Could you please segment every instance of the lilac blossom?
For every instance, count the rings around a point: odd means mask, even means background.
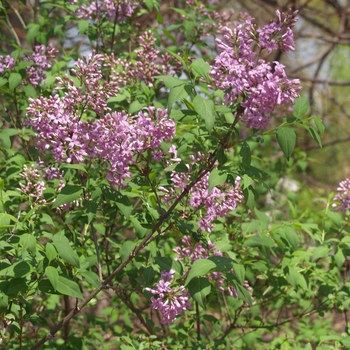
[[[171,324],[175,321],[176,317],[180,314],[184,314],[184,311],[191,308],[189,301],[189,293],[186,291],[184,286],[180,286],[172,289],[171,283],[174,277],[175,271],[171,270],[169,271],[163,271],[161,274],[161,280],[157,284],[155,289],[147,288],[144,289],[153,294],[151,298],[151,308],[159,311],[161,315],[161,324]]]
[[[292,13],[286,16],[277,12],[278,20],[256,30],[251,17],[246,18],[243,23],[237,24],[233,30],[227,27],[222,29],[223,38],[216,40],[220,51],[211,70],[214,84],[221,90],[225,91],[224,99],[226,104],[239,102],[244,110],[242,119],[249,128],[263,128],[267,126],[271,114],[279,105],[292,104],[299,95],[301,88],[299,79],[289,80],[284,70],[284,66],[278,62],[269,63],[260,58],[254,50],[254,45],[258,46],[261,50],[266,49],[268,53],[279,48],[283,51],[294,50],[294,42],[293,33],[290,28],[294,25],[296,13]]]
[[[5,72],[5,70],[9,70],[13,68],[15,65],[15,61],[10,55],[4,56],[0,55],[0,72],[1,74]]]
[[[155,45],[156,39],[151,31],[147,31],[139,37],[139,42],[140,48],[135,50],[136,56],[135,60],[117,58],[112,54],[105,57],[106,65],[108,65],[112,68],[112,78],[122,86],[129,85],[133,86],[141,81],[149,86],[153,86],[154,82],[154,77],[158,75],[173,75],[177,72],[181,71],[182,67],[180,62],[176,61],[175,64],[171,64],[172,57],[167,53],[160,55],[159,50],[155,49]]]
[[[336,211],[345,211],[350,209],[350,179],[347,179],[339,183],[339,185],[337,189],[337,193],[333,199],[334,203],[332,205]]]
[[[111,22],[117,21],[122,22],[133,15],[136,9],[141,7],[143,0],[136,1],[124,0],[97,0],[95,1],[91,1],[91,4],[87,6],[83,4],[79,5],[78,9],[76,10],[76,14],[78,18],[91,19],[95,19],[99,20],[104,16]],[[79,4],[79,0],[70,0],[70,4]]]
[[[47,202],[43,197],[43,193],[46,188],[45,182],[40,179],[40,173],[33,163],[29,168],[26,164],[23,167],[23,172],[19,174],[25,182],[25,184],[21,183],[18,185],[20,186],[19,190],[33,199],[34,205],[39,204],[43,204]]]
[[[39,86],[46,77],[44,71],[51,67],[51,63],[47,60],[54,58],[56,54],[56,50],[51,46],[39,45],[35,47],[35,52],[30,56],[25,56],[25,60],[33,62],[33,65],[27,67],[26,70],[28,81],[30,84],[36,87]]]
[[[220,217],[225,217],[229,211],[231,211],[235,209],[239,203],[243,201],[243,195],[240,186],[240,178],[237,177],[234,185],[227,183],[214,187],[209,193],[209,173],[208,173],[200,179],[189,191],[189,203],[193,209],[203,212],[198,223],[201,231],[211,232],[214,227],[214,222]],[[172,171],[171,175],[171,179],[173,183],[173,188],[182,193],[190,182],[191,175],[190,173],[194,164],[205,163],[207,158],[208,157],[199,152],[195,158],[194,154],[190,156],[191,164],[186,165],[189,171],[188,173]],[[177,193],[176,191],[168,191],[166,187],[161,187],[160,191],[164,192],[163,198],[166,204],[168,204],[176,197]],[[168,153],[173,155],[171,162],[179,163],[181,160],[177,155],[177,148],[173,145],[169,148]]]
[[[223,256],[222,252],[216,248],[215,244],[208,242],[208,248],[203,247],[201,242],[193,244],[190,236],[183,236],[182,243],[183,247],[175,247],[174,252],[179,255],[174,260],[181,260],[188,267],[184,274],[183,278],[185,278],[189,272],[190,266],[196,261],[200,259],[207,259],[211,256]],[[226,288],[230,296],[237,297],[237,293],[234,287],[226,282],[224,274],[221,272],[213,271],[207,275],[208,280],[214,282],[218,289],[222,292],[224,292]],[[252,290],[247,281],[244,281],[243,285],[248,291]],[[234,271],[232,270],[229,272],[234,273]]]

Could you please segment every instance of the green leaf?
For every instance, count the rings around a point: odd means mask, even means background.
[[[117,194],[115,198],[114,197],[114,202],[117,204],[118,208],[125,217],[128,220],[132,211],[133,207],[132,203],[126,195],[123,195],[119,192],[117,192]]]
[[[277,136],[277,140],[287,160],[289,160],[290,156],[292,153],[294,149],[296,142],[296,135],[294,130],[288,127],[279,127],[276,134]]]
[[[8,307],[8,296],[1,292],[0,293],[0,314],[5,313],[7,311]]]
[[[13,222],[18,222],[17,218],[9,214],[5,213],[0,213],[0,228],[7,228],[12,227],[14,226]]]
[[[289,226],[285,226],[284,228],[283,226],[283,231],[285,239],[287,240],[290,246],[294,249],[298,248],[299,238],[297,234],[293,228]]]
[[[92,223],[91,222],[95,217],[98,207],[97,203],[93,201],[89,200],[83,200],[83,205],[84,211],[88,218],[88,224]]]
[[[183,99],[190,95],[191,91],[191,85],[187,84],[183,84],[181,85],[175,86],[172,88],[171,88],[168,99],[168,110],[170,111],[172,107],[172,106],[175,102]]]
[[[21,236],[20,242],[23,246],[30,254],[35,255],[36,253],[36,238],[32,234],[28,234],[26,233]]]
[[[347,348],[350,349],[350,336],[346,336],[340,339],[341,343]]]
[[[57,290],[59,275],[57,269],[51,266],[47,266],[45,269],[45,275],[47,276],[55,291]]]
[[[27,85],[23,86],[23,89],[27,96],[33,98],[34,100],[37,96],[37,93],[35,89],[32,85]]]
[[[210,193],[213,188],[224,183],[225,182],[227,178],[227,174],[218,169],[214,169],[210,174],[208,182],[208,193]]]
[[[317,349],[323,342],[336,341],[341,341],[341,339],[340,335],[333,334],[335,335],[324,335],[320,336],[320,343],[319,341]]]
[[[84,172],[85,173],[87,173],[86,166],[86,165],[81,163],[79,164],[73,164],[65,163],[63,164],[62,164],[60,168],[63,170],[66,169],[71,169],[80,170]]]
[[[57,255],[57,252],[53,244],[49,242],[47,242],[45,248],[45,250],[47,258],[49,261],[50,262],[55,259],[56,259]]]
[[[237,277],[237,278],[242,285],[245,279],[245,269],[243,265],[241,264],[234,263],[233,266],[234,271]]]
[[[239,154],[242,158],[242,163],[241,165],[243,169],[247,169],[250,166],[251,162],[251,152],[249,144],[245,141],[242,144]]]
[[[334,258],[337,265],[340,269],[343,265],[346,259],[342,249],[337,248],[337,250],[335,254],[334,253]]]
[[[21,132],[19,130],[12,128],[8,128],[0,130],[0,139],[5,149],[6,148],[8,149],[12,147],[11,137],[15,135],[17,135]]]
[[[8,80],[2,77],[0,77],[0,87],[6,84],[7,84]]]
[[[81,34],[85,34],[89,27],[90,23],[88,20],[79,20],[78,25],[78,29]]]
[[[249,187],[253,182],[254,180],[246,174],[244,174],[242,180],[243,189],[245,189]]]
[[[68,241],[69,240],[54,240],[52,243],[56,249],[60,257],[66,262],[71,265],[75,267],[79,267],[80,266],[80,262],[78,256],[74,250],[73,250]]]
[[[187,287],[190,293],[190,294],[199,305],[203,308],[205,308],[205,306],[206,296],[210,294],[211,290],[211,285],[207,278],[201,277],[194,277],[189,283]]]
[[[14,91],[16,87],[20,84],[22,80],[22,76],[18,73],[14,72],[10,74],[9,81],[9,89],[10,91]]]
[[[251,296],[249,292],[247,290],[237,278],[237,277],[230,273],[229,273],[225,276],[227,276],[227,280],[233,285],[237,293],[239,298],[244,301],[250,305],[252,304]]]
[[[26,40],[29,44],[37,37],[40,32],[40,25],[35,23],[32,23],[27,26],[28,30],[29,29],[27,33]]]
[[[164,50],[167,52],[172,56],[178,60],[183,66],[184,67],[186,67],[186,64],[182,57],[181,57],[177,54],[167,49]]]
[[[215,269],[216,268],[216,264],[212,261],[207,259],[199,259],[194,262],[188,274],[187,278],[185,282],[185,287],[194,277],[201,276],[202,276]]]
[[[70,297],[76,298],[83,299],[83,296],[80,289],[79,285],[75,282],[65,277],[61,276],[58,277],[57,286],[57,291],[62,294],[65,295],[72,296]]]
[[[205,62],[202,58],[196,58],[191,64],[191,68],[194,74],[196,74],[208,81],[210,80],[208,73],[210,72],[211,68],[209,64]]]
[[[82,271],[81,270],[80,275],[84,277],[88,283],[89,283],[95,288],[100,288],[100,282],[99,278],[97,274],[91,271]]]
[[[186,37],[190,37],[193,33],[194,27],[195,29],[196,22],[187,20],[186,19],[183,23],[183,28],[185,29],[184,33],[185,32]]]
[[[322,148],[322,142],[320,137],[316,130],[311,126],[308,126],[307,128],[312,138],[316,141],[320,148]]]
[[[207,259],[215,263],[216,266],[215,271],[228,271],[232,269],[234,261],[230,258],[219,256],[212,256]]]
[[[161,75],[159,76],[155,76],[156,79],[162,79],[166,87],[170,89],[176,86],[184,85],[185,83],[184,81],[172,76]]]
[[[268,236],[265,234],[261,234],[256,234],[246,240],[243,245],[245,246],[254,247],[263,247],[272,248],[274,245],[275,247],[275,242]]]
[[[123,261],[127,258],[134,248],[135,246],[135,242],[128,240],[124,242],[120,250],[120,252],[121,260]]]
[[[329,252],[329,248],[325,246],[320,246],[314,249],[312,256],[312,261],[315,261],[322,258],[328,258]]]
[[[59,206],[67,203],[71,203],[82,196],[83,191],[81,186],[71,185],[66,185],[62,190],[60,194],[58,194],[57,198],[53,205],[53,208],[57,208]]]
[[[23,277],[29,274],[31,270],[31,266],[26,262],[24,261],[22,261],[20,262],[14,266],[13,267],[13,272],[15,277]]]
[[[295,102],[293,112],[293,116],[297,118],[301,118],[303,115],[307,113],[308,109],[308,102],[306,98],[304,97],[300,97],[295,100]]]
[[[321,118],[313,117],[313,119],[318,130],[321,136],[323,136],[325,130],[325,126],[324,126]]]
[[[197,95],[193,100],[193,104],[196,112],[204,119],[207,129],[209,133],[211,132],[214,126],[215,120],[214,103],[213,101],[209,99],[205,99]]]
[[[286,274],[286,280],[295,288],[297,288],[299,286],[303,288],[303,289],[307,289],[307,285],[304,276],[293,267],[291,266],[287,266],[285,270]]]
[[[171,269],[175,270],[179,277],[182,276],[183,272],[183,268],[181,263],[178,261],[174,260],[170,258],[164,257],[155,257],[154,259],[155,263],[159,266],[161,271],[170,271]]]
[[[5,292],[8,295],[16,294],[20,292],[25,293],[27,290],[27,279],[25,278],[14,278],[10,280],[7,290],[3,292]]]

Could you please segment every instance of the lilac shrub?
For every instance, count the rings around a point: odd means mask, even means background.
[[[27,112],[25,124],[35,139],[23,144],[28,165],[19,157],[13,156],[19,138],[27,136],[17,127],[3,133],[4,145],[11,144],[3,153],[2,169],[7,169],[7,185],[15,181],[24,207],[30,207],[32,212],[26,213],[19,242],[4,264],[22,264],[3,276],[12,302],[16,297],[54,294],[67,296],[62,321],[42,341],[55,340],[54,336],[60,329],[65,330],[65,347],[70,341],[68,322],[94,299],[100,308],[99,293],[107,295],[107,306],[118,307],[118,315],[127,314],[125,319],[112,316],[101,339],[113,334],[111,342],[91,346],[119,346],[129,318],[134,328],[130,333],[149,338],[150,348],[160,346],[151,343],[160,333],[154,315],[160,316],[161,330],[171,338],[162,344],[162,348],[199,345],[202,327],[212,323],[216,330],[207,336],[218,338],[206,347],[215,348],[228,345],[220,343],[233,329],[268,324],[249,313],[253,301],[258,300],[254,312],[263,307],[265,299],[288,292],[302,273],[299,265],[289,269],[288,260],[282,260],[285,253],[292,257],[299,243],[298,234],[291,234],[292,224],[275,222],[272,226],[268,217],[254,208],[259,194],[254,188],[268,187],[267,173],[258,168],[271,148],[267,145],[262,156],[259,148],[264,137],[277,137],[277,142],[291,154],[294,148],[292,123],[261,134],[258,142],[247,128],[265,129],[277,106],[290,106],[299,95],[299,79],[289,80],[281,63],[267,61],[267,55],[278,49],[284,52],[294,50],[293,28],[297,12],[282,14],[277,10],[277,20],[258,29],[251,17],[244,15],[234,22],[232,10],[226,14],[213,10],[216,1],[187,1],[187,8],[168,9],[181,19],[179,23],[164,23],[161,13],[143,33],[139,21],[152,15],[162,7],[155,1],[98,0],[94,1],[71,0],[63,2],[74,20],[81,34],[89,36],[91,46],[98,43],[90,55],[76,60],[73,68],[57,73],[58,67],[66,67],[68,54],[49,73],[56,51],[50,46],[34,46],[33,54],[17,59],[24,67],[18,69],[10,56],[0,56],[0,71],[5,77],[2,86],[11,86],[11,95],[15,102],[20,93],[27,97],[21,108]],[[4,226],[9,242],[14,235],[12,193],[3,191]],[[177,321],[186,336],[196,327],[196,341],[181,338],[175,346],[173,322]],[[219,309],[217,323],[211,311],[205,321],[200,320],[208,305]],[[273,273],[269,273],[271,255],[282,258]],[[46,76],[58,75],[55,85],[42,84]],[[86,332],[84,321],[77,318],[72,327]],[[346,183],[336,199],[347,200]],[[22,262],[19,252],[27,249],[31,249]],[[271,291],[265,289],[269,278],[274,279]],[[31,304],[27,303],[25,313],[31,316]],[[18,284],[28,282],[29,287],[16,289]],[[208,39],[209,34],[218,37],[215,44]],[[25,311],[21,300],[16,313]],[[227,246],[218,250],[217,239]],[[6,282],[14,276],[13,287]],[[161,279],[154,278],[159,270]],[[208,296],[212,292],[219,300]],[[22,318],[21,327],[28,321]]]

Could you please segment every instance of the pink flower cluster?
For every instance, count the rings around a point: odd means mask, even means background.
[[[40,180],[40,173],[33,163],[29,168],[25,164],[23,167],[23,172],[19,174],[25,182],[25,184],[21,183],[18,185],[20,186],[19,190],[30,197],[33,198],[34,204],[42,204],[47,203],[43,197],[43,191],[46,189],[44,181]]]
[[[35,87],[39,86],[46,77],[44,71],[51,67],[51,63],[47,60],[55,58],[56,50],[51,46],[39,45],[35,47],[35,52],[30,56],[26,56],[25,59],[26,61],[33,62],[33,65],[27,67],[26,70],[28,82]]]
[[[8,70],[14,67],[15,65],[15,61],[10,55],[4,56],[0,55],[0,73],[2,74],[6,71],[4,70]]]
[[[214,187],[209,193],[209,178],[210,174],[208,173],[199,180],[191,189],[189,193],[189,203],[195,211],[196,210],[203,209],[204,213],[198,223],[201,231],[211,232],[218,217],[223,217],[230,211],[235,209],[239,203],[243,201],[243,195],[240,186],[240,178],[236,177],[235,186],[228,183],[221,184],[220,187]],[[188,173],[172,171],[171,177],[175,188],[182,192],[186,187],[190,181],[190,174],[192,166],[187,165],[189,171]],[[160,187],[159,190],[165,192],[164,199],[167,204],[177,195],[174,191],[170,192],[165,187]],[[205,162],[207,158],[199,152],[196,159],[193,155],[191,157],[192,165]],[[181,158],[177,158],[177,151],[174,145],[167,151],[175,156],[171,160],[174,162],[180,162]]]
[[[144,289],[150,292],[155,296],[151,296],[151,308],[159,311],[161,315],[161,324],[172,324],[175,320],[176,316],[180,314],[184,314],[184,310],[192,308],[189,302],[189,293],[185,291],[185,286],[180,286],[174,289],[171,286],[171,282],[173,279],[175,272],[173,269],[168,272],[164,270],[161,274],[161,279],[157,284],[155,289],[147,288]]]
[[[44,197],[44,192],[49,184],[52,188],[52,182],[50,185],[50,180],[59,180],[58,183],[54,184],[53,188],[56,193],[62,190],[65,185],[61,171],[53,166],[46,166],[44,162],[39,159],[37,166],[33,164],[28,168],[25,164],[23,167],[23,172],[19,174],[23,179],[26,183],[19,183],[20,187],[19,190],[29,197],[33,198],[32,206],[39,205],[52,204],[56,201],[56,197],[48,202]],[[71,203],[62,204],[55,209],[60,212],[64,211],[68,211],[72,209],[72,206],[81,206],[81,200],[75,200]]]
[[[70,0],[70,4],[80,4],[76,12],[78,18],[91,19],[101,19],[104,15],[111,22],[117,21],[121,22],[126,20],[126,18],[131,17],[137,8],[139,8],[143,2],[143,0],[136,1],[124,0],[100,0],[90,1],[89,5],[82,4],[77,0]]]
[[[155,45],[156,39],[151,31],[147,31],[139,37],[139,41],[140,49],[135,50],[136,56],[135,60],[115,58],[113,54],[106,58],[106,63],[112,67],[112,76],[122,85],[129,85],[133,86],[141,81],[149,86],[153,86],[155,76],[160,75],[172,75],[182,70],[181,63],[177,61],[172,66],[171,61],[171,57],[167,52],[159,56],[159,51],[155,49]]]
[[[191,305],[189,302],[189,294],[183,285],[172,289],[171,283],[174,278],[175,270],[170,270],[169,272],[163,271],[161,274],[161,279],[157,284],[155,289],[149,288],[144,288],[155,296],[151,296],[151,308],[159,311],[161,315],[161,324],[172,324],[178,314],[183,314],[186,309],[191,309]],[[193,263],[200,259],[206,259],[212,256],[223,256],[222,252],[216,248],[216,246],[209,241],[207,250],[201,243],[192,244],[190,236],[185,236],[182,240],[184,247],[178,247],[173,250],[179,256],[174,259],[183,261],[186,268],[185,272],[181,278],[185,279]],[[226,288],[230,296],[237,297],[237,293],[234,287],[227,284],[223,273],[214,271],[207,275],[208,280],[214,282],[220,291],[224,292]],[[243,285],[250,293],[252,289],[249,285],[248,281],[244,281]],[[229,272],[233,273],[233,270]]]
[[[269,116],[277,106],[294,103],[295,98],[299,97],[298,92],[301,88],[299,79],[288,80],[283,65],[278,62],[269,63],[259,57],[253,48],[257,46],[261,50],[266,49],[268,53],[279,48],[283,51],[294,50],[294,38],[291,28],[296,22],[296,12],[285,15],[277,11],[277,22],[272,22],[261,28],[256,29],[250,17],[246,18],[243,23],[237,24],[233,30],[227,27],[222,29],[223,39],[217,39],[218,48],[221,52],[216,58],[211,73],[215,86],[221,90],[225,91],[225,104],[231,104],[237,102],[245,109],[242,119],[248,127],[263,128],[267,126],[269,120]]]
[[[190,236],[184,236],[182,240],[184,247],[178,247],[173,250],[179,256],[174,259],[176,260],[180,260],[184,262],[188,267],[183,276],[185,279],[189,271],[191,265],[196,261],[200,259],[206,259],[212,256],[223,256],[222,252],[216,248],[215,244],[214,244],[209,241],[207,249],[203,247],[202,243],[198,243],[192,244]],[[216,285],[219,290],[223,292],[225,291],[225,279],[223,273],[214,271],[210,273],[206,276],[209,281],[213,281]],[[237,293],[235,289],[232,285],[226,285],[226,288],[230,296],[237,297]],[[248,291],[252,290],[247,281],[244,281],[244,286]],[[230,272],[233,273],[233,270]]]
[[[103,78],[99,61],[104,59],[102,55],[93,55],[90,61],[84,60],[79,60],[73,72],[79,80],[80,86],[76,87],[73,81],[66,76],[65,80],[58,78],[58,89],[67,89],[63,96],[55,95],[47,98],[42,96],[35,100],[31,99],[27,111],[29,116],[27,124],[33,127],[38,134],[37,148],[43,153],[49,150],[58,163],[81,163],[88,159],[99,159],[108,167],[107,178],[110,183],[117,186],[122,186],[125,179],[131,176],[129,166],[134,163],[134,156],[149,150],[153,152],[155,160],[159,161],[163,154],[159,148],[163,140],[169,142],[175,133],[175,122],[167,118],[167,111],[150,107],[144,109],[135,116],[131,116],[123,112],[110,112],[107,102],[108,98],[116,95],[119,89],[114,81],[107,83]],[[89,116],[93,111],[96,115]]]
[[[332,204],[333,208],[337,211],[345,211],[350,209],[350,179],[347,179],[339,183],[339,185],[337,189],[337,193],[333,199],[334,203]]]

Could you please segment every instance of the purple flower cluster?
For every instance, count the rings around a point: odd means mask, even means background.
[[[262,128],[267,126],[270,114],[274,111],[277,106],[294,103],[295,98],[299,97],[298,93],[301,89],[299,79],[288,80],[283,65],[278,62],[269,63],[259,57],[253,48],[257,46],[261,50],[266,49],[268,53],[279,48],[283,51],[294,50],[294,38],[291,28],[296,22],[296,12],[285,15],[277,11],[277,22],[270,23],[261,28],[256,29],[251,18],[247,17],[242,23],[237,24],[233,30],[227,27],[222,29],[223,39],[217,39],[218,48],[221,52],[216,58],[211,73],[215,86],[221,90],[225,91],[225,104],[239,102],[244,109],[242,120],[246,123],[247,127]]]
[[[347,179],[339,183],[339,185],[337,189],[337,193],[333,199],[334,203],[332,204],[333,208],[337,211],[345,211],[350,209],[350,179]]]
[[[202,243],[198,243],[192,244],[190,236],[184,236],[182,240],[183,247],[178,247],[173,250],[179,256],[174,259],[176,260],[180,260],[184,262],[188,267],[184,274],[184,278],[186,277],[189,271],[191,265],[197,260],[202,259],[206,259],[210,256],[223,256],[222,252],[216,248],[215,244],[208,242],[208,249],[203,247]],[[223,273],[214,271],[207,275],[208,280],[215,282],[216,286],[221,292],[225,292],[225,278]],[[237,297],[237,293],[235,289],[232,285],[226,285],[226,288],[230,296]],[[247,281],[244,281],[244,286],[248,291],[252,290]],[[233,273],[233,270],[230,272]]]
[[[180,286],[174,289],[171,286],[171,282],[173,279],[175,271],[171,269],[169,272],[163,271],[161,274],[161,280],[157,284],[155,289],[145,288],[148,291],[155,295],[151,297],[151,308],[159,311],[161,315],[161,324],[172,324],[175,320],[177,315],[184,314],[184,311],[191,308],[189,301],[189,293],[185,291],[185,286]]]
[[[0,55],[0,73],[3,74],[8,68],[8,70],[14,67],[15,65],[15,61],[10,55],[4,56]]]
[[[26,70],[28,82],[35,87],[39,86],[46,77],[44,71],[52,66],[48,60],[54,58],[56,54],[56,50],[51,46],[39,45],[35,47],[35,52],[30,56],[26,56],[25,59],[27,61],[33,62],[33,65],[27,67]]]
[[[111,66],[113,79],[115,79],[121,85],[129,85],[133,86],[141,81],[150,86],[153,86],[155,76],[160,75],[173,75],[177,72],[181,71],[181,63],[176,61],[175,65],[170,64],[171,57],[167,52],[159,56],[159,51],[155,49],[155,45],[156,39],[151,31],[147,31],[139,37],[139,41],[140,49],[135,50],[136,56],[135,60],[115,58],[113,54],[106,58],[106,63]]]
[[[223,217],[230,211],[235,209],[239,203],[243,201],[243,195],[240,186],[240,178],[236,177],[235,186],[226,182],[219,187],[214,187],[209,193],[209,178],[210,174],[208,173],[193,186],[189,193],[189,203],[194,210],[202,209],[205,212],[202,217],[198,222],[201,231],[211,232],[215,224],[213,224],[218,217]],[[190,181],[190,174],[192,166],[186,165],[190,172],[186,173],[172,172],[171,177],[175,189],[179,190],[182,193]],[[169,192],[165,187],[160,187],[159,190],[165,192],[164,197],[165,202],[168,203],[176,196],[176,191]],[[202,154],[198,153],[197,157],[191,156],[192,165],[196,163],[205,162],[206,157]],[[177,157],[177,151],[174,145],[167,151],[174,155],[171,161],[180,163],[181,159]]]
[[[33,163],[29,168],[25,164],[23,167],[23,172],[19,174],[25,181],[25,184],[21,183],[18,185],[20,186],[19,190],[30,197],[34,199],[34,204],[42,204],[47,203],[43,197],[43,192],[46,188],[45,185],[45,181],[39,181],[40,173]]]
[[[123,112],[116,112],[110,113],[110,109],[107,105],[107,99],[117,94],[118,88],[116,82],[106,82],[102,77],[100,62],[104,57],[100,55],[94,55],[90,61],[85,60],[79,60],[73,72],[79,80],[80,86],[76,87],[71,79],[66,76],[65,80],[58,78],[58,89],[67,89],[63,96],[55,95],[47,98],[42,96],[35,100],[31,99],[27,110],[29,117],[27,124],[33,127],[38,134],[37,148],[42,153],[49,150],[58,163],[81,163],[88,159],[99,159],[108,167],[107,178],[112,185],[122,186],[125,179],[131,176],[129,168],[134,162],[135,155],[151,150],[157,162],[164,156],[159,148],[162,141],[169,142],[175,133],[175,123],[168,118],[167,111],[150,107],[144,109],[135,116],[131,116]],[[95,118],[87,116],[93,112],[97,114]]]
[[[77,17],[80,18],[98,20],[105,16],[110,22],[114,22],[116,20],[120,22],[125,21],[127,18],[132,16],[136,9],[140,7],[144,0],[135,1],[125,0],[97,0],[95,1],[91,1],[91,4],[87,6],[83,4],[80,4],[76,12]],[[70,0],[70,4],[77,4],[80,2],[77,0]]]

